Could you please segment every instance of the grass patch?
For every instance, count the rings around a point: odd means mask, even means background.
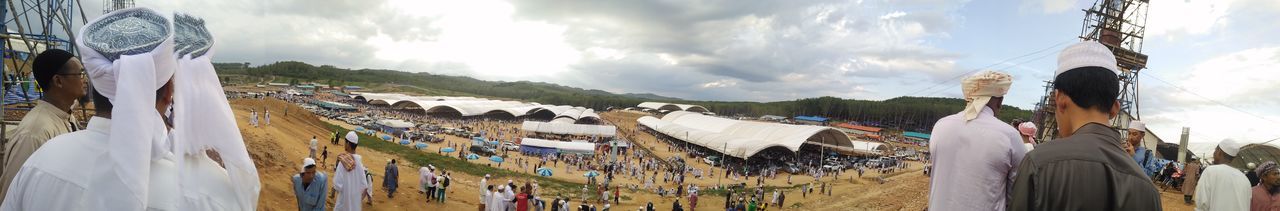
[[[474,175],[482,175],[489,174],[495,177],[508,177],[527,178],[538,182],[541,188],[545,190],[551,190],[559,192],[572,192],[581,188],[583,184],[545,177],[528,174],[471,163],[467,161],[441,155],[426,152],[382,140],[376,137],[360,133],[360,148],[374,150],[401,157],[410,162],[419,166],[433,165],[443,170],[454,172],[459,172]],[[340,131],[340,134],[345,134],[349,130],[333,124],[325,122],[329,131]]]

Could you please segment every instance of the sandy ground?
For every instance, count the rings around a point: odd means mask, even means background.
[[[311,136],[317,136],[321,147],[328,146],[331,158],[342,148],[329,142],[330,132],[325,130],[321,119],[296,106],[278,100],[238,99],[231,102],[238,120],[239,126],[261,175],[262,188],[259,210],[296,210],[296,204],[289,177],[298,172],[301,161],[308,153],[307,144]],[[920,163],[912,163],[910,169],[889,174],[884,184],[876,182],[877,173],[869,173],[860,178],[854,178],[856,174],[841,174],[839,178],[826,178],[820,181],[832,184],[832,195],[818,194],[816,187],[813,194],[801,194],[799,188],[786,189],[787,203],[782,210],[923,210],[927,202],[928,177],[922,175]],[[416,191],[418,166],[408,166],[405,161],[400,164],[399,189],[391,199],[382,187],[382,175],[389,159],[402,159],[388,154],[362,148],[357,152],[364,157],[364,163],[374,175],[374,202],[372,206],[364,205],[366,210],[474,210],[479,200],[478,185],[481,175],[453,174],[454,181],[450,187],[446,204],[426,203],[424,196]],[[669,210],[674,199],[670,196],[663,198],[650,191],[631,191],[624,188],[622,204],[613,204],[614,210],[634,210],[651,201],[660,210]],[[676,156],[665,145],[642,133],[633,135],[638,143],[661,157]],[[608,112],[601,116],[619,126],[620,130],[632,130],[639,113]],[[248,124],[249,107],[261,111],[264,107],[272,111],[272,125],[256,128]],[[1165,210],[1192,210],[1181,202],[1181,194],[1177,192],[1162,192]],[[814,181],[813,177],[794,175],[790,186],[783,173],[777,178],[767,179],[767,185],[788,187]],[[724,203],[723,196],[701,195],[698,210],[720,210]],[[581,171],[568,172],[565,165],[558,165],[554,177],[572,182],[586,183]],[[732,183],[733,179],[701,178],[688,177],[689,182],[704,187],[722,183]],[[445,144],[431,144],[422,153],[437,153],[438,149],[448,143],[468,143],[466,139],[448,136]],[[495,178],[490,180],[490,184],[513,180],[520,185],[528,178]],[[528,172],[531,167],[522,168],[507,162],[502,168],[524,172]],[[322,171],[331,176],[333,159],[329,158]],[[637,180],[618,176],[616,182],[642,184]],[[479,165],[494,165],[489,160],[482,159],[469,161]],[[536,159],[510,152],[508,160],[519,158]],[[699,162],[692,162],[695,168],[709,169],[709,165]],[[579,193],[543,193],[544,196],[564,195],[575,196]],[[720,170],[716,170],[717,177],[723,174]],[[769,210],[780,210],[775,206]],[[672,187],[670,183],[662,187]],[[575,200],[574,206],[581,200]],[[285,108],[289,110],[286,117]],[[347,127],[351,126],[333,122]]]

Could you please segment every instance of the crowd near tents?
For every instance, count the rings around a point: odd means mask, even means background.
[[[795,125],[761,122],[736,120],[704,115],[699,113],[682,111],[675,111],[665,115],[661,119],[649,116],[640,117],[637,121],[644,126],[671,137],[723,153],[727,155],[744,159],[752,156],[768,148],[780,148],[794,153],[799,151],[801,146],[805,144],[818,144],[823,146],[849,148],[854,147],[853,142],[842,132],[829,127],[805,125]]]

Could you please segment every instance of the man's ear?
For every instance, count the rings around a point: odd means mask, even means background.
[[[1120,104],[1119,100],[1114,100],[1113,103],[1111,110],[1109,114],[1109,118],[1115,118],[1120,110]]]

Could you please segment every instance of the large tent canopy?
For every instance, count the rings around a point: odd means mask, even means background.
[[[616,135],[616,127],[611,125],[590,125],[566,123],[544,122],[524,121],[521,128],[525,131],[556,134],[573,135],[586,135],[595,136],[612,137]]]
[[[491,100],[482,98],[468,97],[434,96],[413,96],[395,93],[353,93],[351,97],[358,100],[362,100],[372,105],[384,105],[399,109],[420,109],[429,114],[436,113],[456,113],[462,116],[498,115],[514,117],[531,116],[537,114],[554,118],[567,118],[576,122],[580,120],[593,120],[588,122],[599,121],[599,117],[593,109],[581,107],[549,105],[543,105],[536,103],[529,103],[514,101]]]
[[[519,145],[544,148],[551,148],[559,150],[562,153],[594,154],[595,144],[587,142],[572,142],[549,140],[530,138],[522,138]]]
[[[709,112],[709,110],[702,106],[697,105],[679,104],[668,103],[658,102],[643,102],[636,107],[658,110],[686,111],[702,113],[703,112]]]
[[[848,148],[854,147],[850,139],[841,132],[829,127],[802,125],[795,125],[735,120],[703,115],[695,112],[679,111],[674,111],[660,119],[649,116],[642,117],[637,120],[640,124],[677,139],[721,152],[728,155],[740,158],[748,158],[768,148],[775,147],[781,147],[793,152],[798,152],[803,144],[810,143],[824,146]]]

